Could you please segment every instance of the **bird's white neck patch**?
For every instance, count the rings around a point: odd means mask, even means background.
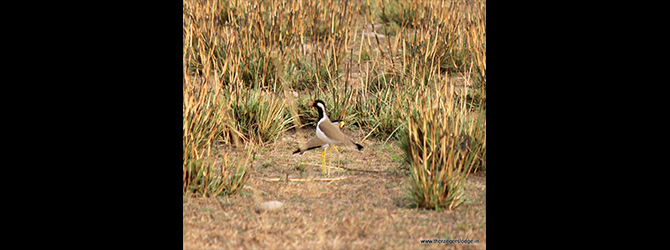
[[[321,103],[317,103],[317,105],[323,112],[323,116],[324,118],[328,118],[325,106]]]

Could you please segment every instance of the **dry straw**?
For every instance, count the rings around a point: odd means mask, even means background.
[[[406,161],[413,183],[410,193],[418,205],[426,207],[453,207],[462,202],[462,182],[470,172],[485,168],[486,136],[484,126],[486,91],[486,62],[485,3],[481,1],[444,1],[424,0],[414,1],[376,0],[365,1],[343,0],[309,1],[297,0],[275,1],[190,1],[183,1],[183,153],[184,193],[195,192],[206,194],[228,193],[243,183],[252,166],[254,147],[275,141],[289,128],[315,125],[317,114],[307,106],[315,99],[325,100],[333,119],[343,119],[351,130],[361,130],[370,137],[384,140],[399,139],[406,154]],[[245,146],[245,150],[220,151],[219,144]],[[231,159],[235,164],[221,164],[224,159]],[[219,171],[242,174],[210,174]],[[230,168],[223,171],[219,166]]]

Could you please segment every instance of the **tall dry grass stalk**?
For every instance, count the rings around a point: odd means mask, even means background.
[[[417,1],[379,0],[362,1],[346,0],[305,1],[301,0],[222,1],[186,0],[183,4],[183,87],[184,173],[193,165],[204,171],[216,163],[210,159],[221,152],[211,152],[215,143],[240,145],[271,142],[288,129],[315,123],[316,112],[307,106],[315,99],[325,100],[333,119],[344,119],[347,126],[360,128],[380,139],[408,138],[408,161],[412,167],[423,166],[413,173],[417,186],[436,191],[421,191],[423,197],[442,197],[438,187],[446,181],[453,190],[448,192],[452,198],[456,197],[462,180],[452,173],[462,173],[459,168],[474,170],[485,168],[485,132],[479,118],[485,114],[486,94],[486,9],[484,1],[461,0],[451,1],[421,0]],[[469,138],[468,150],[451,151],[462,138]],[[372,36],[366,34],[367,24],[374,24]],[[424,204],[443,204],[446,198],[439,198],[437,203],[429,202]],[[435,171],[443,175],[433,180]],[[192,178],[184,182],[195,183]]]
[[[400,144],[405,153],[407,162],[409,163],[412,180],[410,188],[410,194],[415,205],[422,207],[437,209],[443,207],[453,208],[464,201],[463,188],[467,176],[476,168],[481,167],[485,156],[485,130],[483,129],[484,117],[483,113],[474,113],[466,106],[466,102],[458,100],[457,92],[464,92],[464,89],[458,90],[452,85],[448,87],[444,84],[440,86],[428,87],[414,98],[407,101],[412,108],[407,115],[407,127],[402,133]]]

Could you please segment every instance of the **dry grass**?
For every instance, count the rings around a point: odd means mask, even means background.
[[[436,87],[423,89],[415,98],[407,101],[411,109],[406,128],[401,133],[402,137],[400,143],[410,167],[410,175],[412,179],[411,191],[414,203],[418,206],[427,208],[454,207],[459,205],[463,200],[462,187],[471,171],[484,167],[485,147],[485,140],[483,127],[484,115],[478,112],[470,112],[465,102],[456,97],[459,92],[464,95],[465,90],[457,91],[452,83],[451,88],[443,89]],[[447,84],[443,84],[441,88],[446,88]]]
[[[290,155],[294,140],[307,131],[289,132],[274,145],[260,149],[253,173],[245,187],[238,195],[210,198],[183,197],[183,249],[424,249],[486,249],[486,171],[470,175],[465,185],[466,202],[453,210],[430,210],[406,208],[409,202],[405,197],[409,185],[406,173],[398,172],[398,167],[402,153],[397,147],[377,141],[365,141],[366,151],[362,153],[352,149],[344,149],[341,156],[348,168],[382,171],[380,174],[332,169],[331,178],[349,177],[343,180],[329,181],[310,181],[306,182],[266,181],[265,178],[314,179],[327,178],[320,173],[320,151],[309,152],[300,157]],[[421,239],[466,239],[479,240],[480,244],[420,244]],[[254,212],[260,203],[276,199],[285,205],[277,211],[261,213]],[[307,165],[303,168],[294,168],[301,163]],[[361,136],[352,132],[347,133],[353,136]]]
[[[473,245],[450,245],[458,249],[484,249],[486,245],[485,193],[485,126],[481,126],[485,113],[486,85],[485,2],[466,0],[449,1],[343,0],[308,1],[296,0],[229,1],[185,0],[183,4],[183,160],[184,182],[183,233],[184,249],[244,248],[258,249],[387,248],[445,248],[445,244],[419,244],[422,239],[476,239],[481,243]],[[409,124],[444,129],[441,133],[457,135],[463,132],[481,142],[481,148],[473,149],[467,159],[481,161],[479,171],[461,179],[463,185],[454,189],[463,199],[449,209],[425,210],[421,208],[408,208],[412,203],[411,172],[438,154],[416,154],[411,152],[440,152],[445,161],[453,160],[456,153],[447,141],[416,147],[407,155],[396,146],[397,139],[420,133]],[[342,149],[338,160],[345,168],[332,169],[329,182],[321,173],[319,150],[297,157],[290,154],[299,143],[314,135],[317,112],[306,106],[316,99],[325,100],[331,119],[343,119],[346,123],[345,132],[365,147],[364,154],[352,149]],[[432,116],[432,104],[446,104],[449,113],[457,116],[456,123],[431,124],[431,118],[441,119],[447,116]],[[268,200],[279,200],[286,204],[280,211],[261,214],[254,212],[254,207]],[[443,169],[461,171],[457,164],[447,165],[435,162],[420,171]],[[444,182],[426,179],[429,183],[420,184],[423,190],[438,187]],[[422,106],[428,96],[433,96],[433,102]],[[439,135],[423,141],[441,141]],[[211,197],[190,196],[191,191]],[[204,178],[199,187],[188,188]]]

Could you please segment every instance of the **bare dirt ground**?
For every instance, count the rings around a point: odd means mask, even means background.
[[[291,154],[298,142],[304,142],[314,134],[314,127],[287,132],[275,143],[259,148],[252,173],[244,189],[239,194],[215,198],[183,197],[183,249],[446,249],[486,249],[486,171],[470,174],[466,186],[466,202],[451,210],[428,210],[408,207],[407,191],[410,179],[408,173],[400,168],[403,158],[402,153],[393,140],[386,143],[370,138],[359,143],[365,147],[363,153],[351,148],[340,148],[340,165],[350,169],[369,170],[366,172],[332,168],[330,177],[321,174],[321,149],[312,150],[300,157]],[[283,206],[276,211],[258,213],[255,208],[264,202],[274,200],[284,202]],[[472,240],[472,243],[442,243],[424,244],[421,240]],[[362,133],[344,129],[355,142],[366,136]],[[333,166],[337,163],[337,153],[333,152]],[[334,180],[321,181],[329,178]]]

